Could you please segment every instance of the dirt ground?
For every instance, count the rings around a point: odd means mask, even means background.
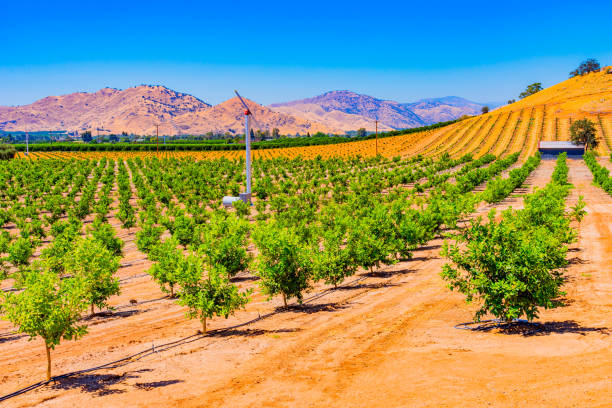
[[[583,194],[589,212],[580,226],[579,241],[571,247],[565,307],[542,312],[537,324],[507,333],[494,328],[479,331],[459,330],[454,325],[471,320],[475,307],[464,303],[462,295],[448,290],[439,275],[444,260],[439,257],[440,239],[415,252],[414,259],[350,278],[337,291],[319,285],[308,295],[305,306],[279,310],[281,299],[268,302],[260,296],[230,319],[217,318],[209,323],[210,334],[198,336],[199,322],[186,320],[183,309],[164,296],[144,272],[148,265],[127,234],[125,267],[121,268],[122,295],[113,299],[116,311],[89,319],[90,333],[78,342],[64,342],[52,353],[54,375],[94,367],[148,349],[146,355],[109,367],[61,380],[4,402],[2,406],[29,407],[119,407],[126,406],[159,407],[253,407],[423,407],[491,406],[512,407],[609,407],[612,400],[612,212],[612,198],[592,184],[591,174],[583,162],[570,160],[570,180],[575,186],[568,201],[572,204]],[[0,394],[5,394],[43,380],[46,366],[42,342],[10,334],[10,325],[0,321]],[[546,160],[528,180],[526,191],[549,182],[554,163]],[[513,197],[495,207],[521,206],[521,197]],[[244,287],[255,286],[254,278],[245,275],[239,282]],[[485,214],[491,206],[481,206],[479,213]]]

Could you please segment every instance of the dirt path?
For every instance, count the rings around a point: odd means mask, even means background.
[[[464,303],[462,296],[447,289],[438,274],[444,261],[438,256],[440,239],[416,252],[412,261],[391,266],[373,275],[361,274],[359,282],[348,283],[340,290],[326,292],[303,307],[279,312],[247,326],[203,337],[115,369],[99,371],[62,381],[11,400],[7,406],[151,406],[155,407],[178,406],[237,407],[260,406],[338,407],[367,406],[555,406],[606,406],[612,398],[612,342],[608,333],[612,325],[611,226],[612,198],[591,184],[591,174],[583,163],[570,161],[570,181],[576,185],[569,202],[584,194],[589,213],[582,224],[579,241],[568,256],[572,259],[566,287],[568,306],[541,313],[544,330],[511,334],[488,331],[474,332],[454,329],[454,325],[471,320],[474,308]],[[101,320],[82,341],[62,344],[54,354],[57,373],[91,367],[148,347],[153,342],[170,341],[194,334],[200,324],[183,319],[183,310],[167,299],[158,299],[162,294],[147,277],[131,279],[118,302],[125,303],[131,296],[152,301],[134,308],[135,314]],[[39,340],[29,343],[24,339],[0,340],[1,393],[38,381],[44,372],[44,358]],[[246,310],[227,320],[215,319],[211,328],[227,327],[273,311],[280,301],[267,302],[258,296]],[[549,181],[554,163],[545,160],[526,183],[531,187],[543,185]],[[520,207],[522,200],[514,197],[496,207]],[[140,266],[134,265],[124,275],[134,276]],[[478,211],[485,214],[491,206],[482,206]],[[319,286],[313,296],[325,289]]]

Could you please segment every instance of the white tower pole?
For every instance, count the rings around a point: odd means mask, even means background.
[[[246,192],[249,196],[250,201],[251,187],[251,144],[250,129],[250,125],[249,121],[250,111],[246,110],[245,113],[245,131],[246,153]]]
[[[29,135],[27,129],[26,132],[26,156],[29,156]]]

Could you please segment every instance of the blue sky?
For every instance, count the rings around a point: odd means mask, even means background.
[[[248,97],[265,104],[313,96],[329,90],[348,89],[382,98],[406,102],[426,97],[457,95],[477,101],[504,101],[517,95],[528,83],[539,81],[548,86],[563,80],[584,58],[595,57],[604,65],[612,65],[612,1],[568,2],[559,1],[521,2],[461,2],[321,1],[293,2],[197,1],[154,1],[140,2],[107,0],[103,2],[5,2],[2,7],[0,62],[0,105],[24,105],[45,96],[82,91],[94,91],[106,86],[124,88],[141,84],[159,84],[194,95],[212,104],[231,98],[235,87]]]

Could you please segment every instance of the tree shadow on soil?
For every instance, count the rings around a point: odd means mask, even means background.
[[[126,392],[125,390],[110,388],[115,385],[120,384],[129,379],[134,378],[138,378],[138,376],[129,374],[127,372],[121,375],[113,374],[82,374],[56,380],[52,388],[64,390],[79,389],[83,392],[91,393],[97,396],[101,396],[113,394],[117,394]]]
[[[251,276],[253,275],[249,276],[235,276],[230,279],[230,281],[234,283],[241,282],[257,281],[261,279],[257,276]]]
[[[579,257],[574,257],[569,259],[568,260],[568,264],[571,265],[579,265],[588,264],[592,262],[588,260],[584,260]]]
[[[418,257],[414,257],[407,259],[401,261],[408,261],[406,262],[415,261],[427,261],[433,259],[434,259],[434,257],[428,256],[422,256]]]
[[[597,333],[609,335],[609,328],[605,327],[586,327],[581,325],[575,321],[570,320],[564,321],[557,321],[540,323],[536,322],[519,321],[510,323],[494,324],[484,324],[471,330],[487,332],[494,331],[498,333],[510,335],[521,335],[526,337],[535,336],[540,336],[554,334],[561,334],[570,333],[584,335],[591,333]]]
[[[326,303],[324,304],[298,304],[285,306],[281,306],[277,308],[278,311],[295,312],[308,314],[322,312],[333,312],[345,309],[349,306],[333,303]]]
[[[156,388],[163,387],[179,383],[184,382],[183,380],[166,380],[164,381],[160,381],[141,383],[136,383],[135,382],[134,387],[145,390],[150,390]]]
[[[426,246],[421,246],[416,248],[411,252],[416,252],[430,250],[440,249],[441,247],[441,245],[428,245]]]
[[[83,320],[88,321],[88,324],[93,326],[99,324],[112,320],[124,318],[132,316],[138,314],[146,312],[151,309],[137,310],[139,309],[133,309],[131,310],[125,310],[121,311],[113,310],[107,310],[99,312],[93,314],[83,318]]]
[[[355,285],[341,286],[334,288],[336,290],[340,290],[344,291],[362,289],[377,289],[386,287],[390,287],[399,286],[399,285],[394,283],[388,282],[383,282],[379,283],[363,283]]]
[[[378,278],[388,278],[393,276],[409,274],[410,273],[414,273],[418,270],[407,268],[406,269],[394,270],[389,271],[381,270],[370,272],[365,273],[360,276]]]
[[[265,335],[271,335],[283,333],[292,333],[297,332],[302,330],[298,328],[286,329],[265,330],[267,329],[234,329],[222,330],[224,329],[209,331],[207,332],[208,336],[213,337],[225,337],[238,336],[249,337]]]
[[[0,344],[7,342],[18,340],[22,338],[27,337],[27,335],[23,334],[19,334],[18,333],[14,334],[0,335]]]
[[[96,396],[125,393],[127,390],[112,388],[112,387],[119,384],[130,385],[125,384],[126,380],[139,378],[138,373],[154,371],[151,369],[142,369],[124,373],[122,375],[114,374],[80,374],[55,380],[51,388],[58,390],[62,390],[79,389],[83,392],[94,394]],[[162,387],[182,382],[184,380],[165,380],[161,381],[137,383],[132,386],[146,390]]]

